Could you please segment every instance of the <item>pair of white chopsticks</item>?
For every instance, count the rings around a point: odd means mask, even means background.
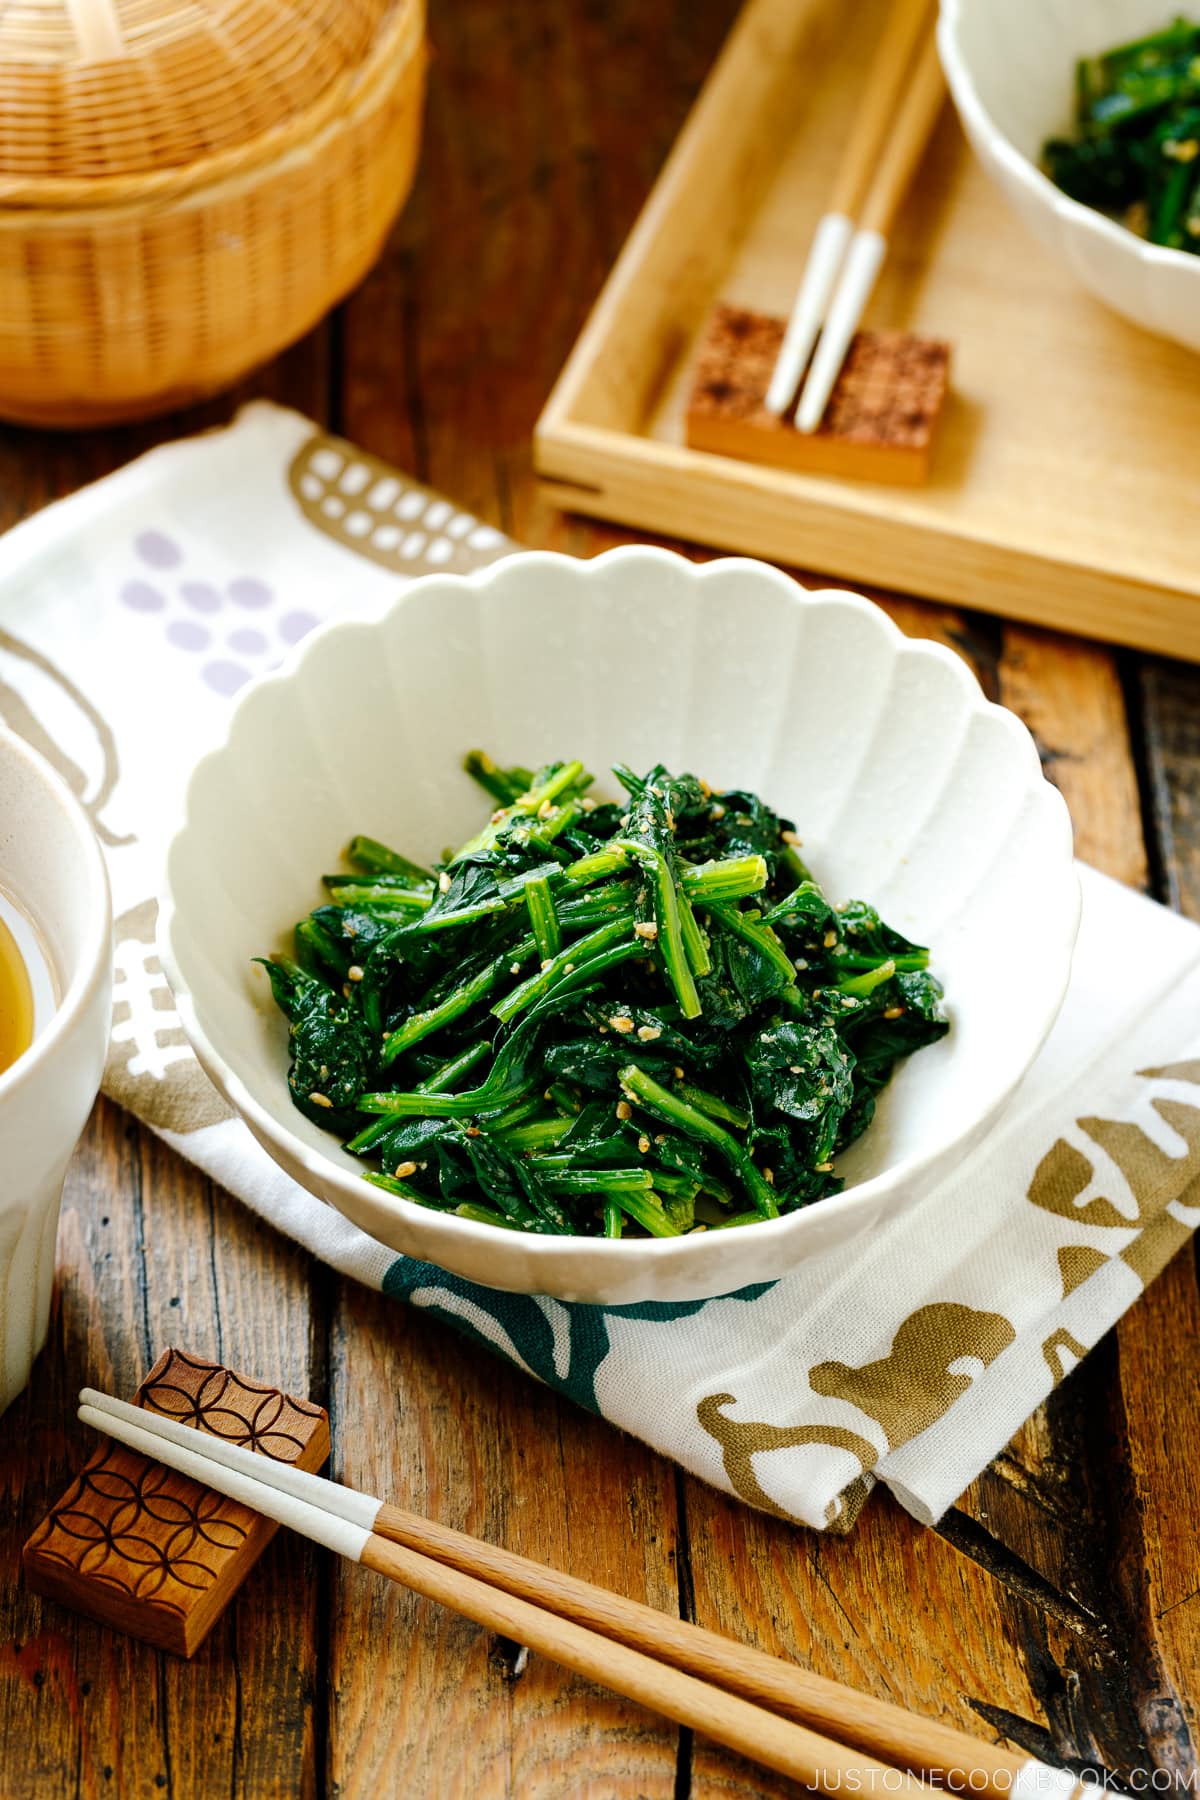
[[[827,211],[818,226],[766,397],[766,409],[778,417],[786,413],[808,368],[795,415],[796,429],[809,434],[818,427],[887,252],[887,235],[930,135],[946,92],[935,44],[936,0],[892,0]]]
[[[972,1800],[1008,1800],[1034,1787],[1033,1775],[1051,1776],[1049,1791],[1070,1796],[1075,1779],[758,1651],[331,1481],[86,1387],[80,1394],[79,1419],[139,1452],[577,1672],[812,1788],[919,1798],[922,1775],[963,1792],[968,1770]]]

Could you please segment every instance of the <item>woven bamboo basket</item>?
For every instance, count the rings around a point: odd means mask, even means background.
[[[425,74],[424,0],[32,0],[0,9],[0,417],[49,426],[80,426],[145,416],[177,407],[231,383],[307,331],[367,271],[414,179]]]

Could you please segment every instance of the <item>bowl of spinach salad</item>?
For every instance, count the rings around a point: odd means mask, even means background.
[[[351,840],[345,872],[323,878],[329,899],[296,926],[293,954],[266,961],[274,998],[288,1023],[292,1102],[364,1160],[366,1179],[393,1196],[507,1230],[616,1239],[628,1234],[663,1238],[767,1222],[842,1191],[835,1158],[866,1130],[895,1065],[950,1030],[928,956],[859,900],[832,905],[801,860],[795,827],[750,791],[714,790],[694,775],[614,768],[621,799],[596,802],[593,777],[579,760],[505,769],[477,751],[465,763],[494,806],[482,827],[445,862],[429,870],[366,836]]]
[[[981,162],[1023,220],[1094,295],[1135,323],[1200,350],[1200,133],[1200,8],[1186,16],[1157,0],[1067,0],[1049,7],[1042,0],[942,0],[938,43],[950,90],[968,137]]]
[[[280,1167],[390,1248],[494,1287],[608,1304],[705,1298],[782,1275],[911,1205],[985,1133],[1038,1050],[1064,994],[1079,906],[1068,819],[1022,724],[985,698],[966,667],[944,647],[903,638],[881,610],[850,593],[807,593],[777,571],[738,558],[696,566],[666,552],[631,546],[586,563],[530,552],[469,578],[436,576],[416,584],[380,618],[332,625],[238,700],[227,740],[196,769],[161,899],[160,944],[181,1019],[208,1073]]]

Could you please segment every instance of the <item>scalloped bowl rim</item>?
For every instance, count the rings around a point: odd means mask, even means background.
[[[1060,820],[1063,886],[1054,915],[1061,924],[1060,979],[1045,989],[1045,1006],[1024,1063],[949,1135],[818,1204],[752,1226],[766,1263],[773,1246],[803,1231],[816,1212],[848,1214],[899,1196],[931,1167],[972,1146],[996,1120],[1048,1037],[1067,992],[1081,905],[1069,814],[1061,794],[1046,780],[1034,740],[1025,724],[1007,708],[987,700],[973,672],[955,652],[936,641],[905,636],[883,609],[861,595],[839,588],[806,588],[771,565],[750,558],[725,556],[701,564],[655,545],[621,545],[590,560],[541,550],[515,552],[466,575],[440,574],[421,577],[420,587],[485,588],[534,563],[562,571],[570,579],[586,579],[588,571],[638,559],[685,571],[700,583],[741,567],[754,572],[755,579],[768,578],[793,606],[831,600],[872,619],[885,633],[898,655],[935,658],[953,673],[973,711],[1004,718],[1014,742],[1022,745],[1039,786],[1030,788]],[[217,1050],[199,1018],[196,999],[174,953],[173,928],[178,910],[168,874],[174,846],[190,828],[192,792],[202,773],[226,754],[238,719],[265,691],[289,684],[293,674],[335,636],[374,632],[386,625],[415,589],[408,587],[377,617],[332,621],[316,629],[274,670],[248,684],[231,710],[223,738],[197,762],[186,787],[180,821],[170,836],[158,898],[157,946],[184,1031],[214,1084],[277,1162],[280,1154],[304,1170],[324,1197],[353,1222],[362,1204],[362,1180],[279,1123]],[[724,1234],[609,1240],[578,1235],[555,1235],[513,1234],[529,1264],[554,1261],[567,1251],[605,1257],[616,1279],[648,1266],[676,1264],[679,1276],[694,1280]],[[436,1220],[464,1244],[495,1248],[499,1228],[420,1206],[380,1189],[371,1189],[371,1206],[411,1225],[415,1236]]]
[[[950,94],[966,128],[986,141],[989,150],[1040,207],[1051,212],[1062,226],[1086,231],[1148,267],[1179,272],[1194,271],[1190,278],[1200,280],[1200,257],[1171,247],[1152,244],[1100,211],[1074,199],[1059,189],[1031,158],[1018,149],[981,100],[968,58],[960,45],[959,30],[962,18],[962,0],[940,0],[937,36],[939,53]]]

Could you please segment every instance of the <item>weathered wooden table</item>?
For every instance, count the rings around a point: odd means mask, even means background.
[[[5,1800],[138,1796],[573,1797],[781,1796],[786,1785],[535,1659],[517,1674],[510,1646],[286,1537],[277,1541],[193,1665],[174,1662],[26,1595],[19,1578],[19,1544],[86,1453],[72,1398],[83,1381],[126,1392],[170,1341],[317,1398],[331,1409],[337,1473],[446,1520],[974,1731],[1103,1765],[1142,1792],[1196,1779],[1200,1677],[1200,1384],[1195,1380],[1200,1294],[1189,1248],[935,1530],[922,1530],[879,1493],[849,1539],[815,1537],[727,1501],[424,1318],[342,1280],[266,1228],[111,1106],[100,1104],[69,1177],[61,1228],[59,1297],[47,1353],[0,1430],[0,1788]],[[589,555],[618,536],[549,514],[529,477],[532,420],[736,10],[734,0],[439,0],[423,177],[378,269],[337,315],[245,390],[281,398],[450,493],[521,540]],[[905,629],[948,640],[1037,734],[1048,771],[1068,796],[1084,858],[1200,918],[1200,671],[913,603],[887,602]],[[136,431],[62,438],[10,431],[0,436],[0,517],[5,525],[162,439],[230,416],[231,400]]]

